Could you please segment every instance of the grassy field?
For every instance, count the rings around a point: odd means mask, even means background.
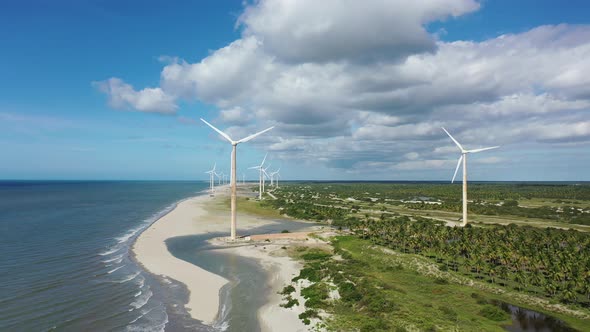
[[[510,224],[524,225],[538,227],[550,227],[571,229],[575,229],[581,231],[590,231],[590,226],[573,224],[566,224],[545,219],[529,218],[505,215],[503,216],[493,216],[481,215],[469,213],[469,223],[496,224],[501,224],[505,225]],[[463,215],[459,212],[454,212],[434,210],[414,210],[406,208],[402,206],[388,205],[387,208],[388,211],[400,213],[402,215],[426,217],[451,222],[457,222]],[[381,213],[380,211],[374,213]]]
[[[570,200],[566,199],[562,200],[552,199],[530,198],[532,199],[520,199],[519,202],[521,206],[528,207],[532,207],[551,206],[555,207],[574,206],[580,208],[586,209],[590,209],[590,202],[586,201],[576,200]]]
[[[278,210],[262,206],[259,203],[250,193],[252,186],[238,188],[239,190],[237,199],[238,211],[238,215],[244,214],[254,215],[269,218],[278,218],[285,219],[286,217],[280,214]],[[221,199],[215,199],[212,204],[207,204],[206,208],[208,211],[215,212],[225,211],[230,212],[230,197],[226,196]]]
[[[294,251],[297,257],[306,261],[306,269],[302,270],[301,276],[316,281],[306,292],[309,296],[305,305],[313,311],[322,310],[332,315],[325,320],[326,328],[333,331],[377,331],[382,330],[403,331],[504,331],[503,326],[510,323],[510,316],[489,302],[493,300],[500,300],[543,312],[541,308],[518,302],[509,294],[500,294],[473,286],[469,286],[456,282],[465,278],[449,272],[440,271],[423,257],[409,254],[393,254],[367,241],[350,236],[342,236],[334,239],[333,244],[336,253],[345,259],[334,259],[303,249]],[[554,313],[549,313],[553,316],[564,320],[571,326],[582,331],[590,330],[590,321]],[[328,300],[326,292],[331,288],[339,289],[342,298],[336,301]],[[429,270],[430,275],[424,274],[424,269]],[[354,287],[347,287],[351,282]]]

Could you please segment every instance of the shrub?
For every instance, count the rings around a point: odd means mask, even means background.
[[[280,306],[286,308],[290,308],[296,305],[299,305],[299,301],[296,299],[294,299],[289,296],[287,299],[287,302],[285,304],[281,304]]]
[[[369,319],[365,319],[360,329],[361,332],[385,331],[389,330],[389,328],[387,324],[383,319],[373,318],[367,318]]]
[[[318,312],[312,309],[307,309],[307,310],[299,315],[300,320],[301,319],[312,318],[319,318]]]
[[[329,253],[323,251],[317,250],[310,250],[310,251],[306,253],[301,256],[304,260],[308,261],[315,260],[325,260],[333,256]]]
[[[449,283],[447,279],[442,277],[438,277],[435,279],[435,283],[440,284],[442,285],[447,284]]]
[[[341,297],[342,300],[346,302],[357,302],[361,300],[362,298],[362,294],[356,290],[356,288],[353,283],[348,282],[344,282],[339,285],[339,293]]]
[[[445,315],[448,319],[452,320],[456,320],[458,315],[457,314],[451,307],[445,306],[440,306],[439,308]]]
[[[301,290],[301,295],[308,300],[305,303],[306,307],[312,308],[316,308],[320,307],[324,304],[324,300],[328,299],[328,290],[327,286],[323,283],[316,283]]]
[[[292,285],[287,285],[289,286],[285,286],[280,294],[284,295],[288,295],[296,290],[295,289]]]
[[[388,300],[383,294],[379,293],[374,293],[372,294],[366,294],[363,300],[369,312],[376,314],[387,313],[391,312],[396,308],[392,301]]]
[[[482,309],[479,314],[484,317],[493,321],[502,321],[506,320],[510,318],[510,315],[501,309],[495,306],[491,305],[485,305]]]
[[[295,282],[301,279],[306,279],[312,282],[317,282],[321,280],[321,276],[319,272],[315,268],[311,267],[306,267],[301,270],[299,275],[298,276],[293,278],[292,281]]]

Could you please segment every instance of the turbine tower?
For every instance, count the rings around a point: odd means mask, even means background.
[[[228,135],[201,118],[203,122],[214,130],[231,143],[232,147],[231,162],[231,193],[230,197],[231,203],[231,239],[235,241],[236,237],[237,211],[236,166],[236,156],[237,144],[244,143],[274,128],[274,126],[246,137],[240,140],[235,141]]]
[[[261,164],[256,166],[251,167],[248,169],[255,169],[259,170],[259,200],[262,200],[263,184],[263,171],[264,171],[262,167],[263,166],[267,156],[267,154],[266,154]]]
[[[461,151],[461,155],[458,161],[456,169],[453,177],[451,182],[454,183],[455,178],[457,174],[458,170],[461,165],[461,162],[463,162],[463,172],[462,195],[462,205],[463,215],[462,226],[465,226],[467,223],[467,164],[466,160],[469,153],[475,153],[493,149],[499,148],[499,146],[488,147],[484,148],[469,150],[465,150],[459,142],[443,127],[442,128],[447,135],[448,135]]]
[[[270,178],[269,174],[265,171],[270,167],[270,163],[267,167],[262,169],[263,176],[262,177],[262,192],[265,192],[265,182],[266,178]]]
[[[205,173],[209,174],[210,178],[210,191],[213,192],[214,190],[214,176],[216,175],[215,171],[216,167],[216,163],[215,163],[213,168]]]
[[[271,182],[271,186],[273,186],[277,187],[278,179],[278,174],[280,170],[280,167],[279,169],[275,171],[270,173]],[[277,178],[275,181],[275,176],[277,176]]]

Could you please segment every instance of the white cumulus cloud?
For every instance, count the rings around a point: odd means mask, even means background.
[[[143,112],[154,112],[158,113],[171,114],[176,112],[177,108],[174,97],[167,94],[162,88],[147,88],[137,91],[130,85],[117,78],[111,78],[107,80],[93,83],[100,91],[108,95],[109,99],[109,105],[116,109],[132,109]]]
[[[480,41],[440,41],[426,30],[426,24],[472,13],[481,6],[473,0],[394,1],[372,0],[362,1],[260,0],[246,5],[236,24],[242,28],[242,37],[195,63],[174,59],[164,67],[160,75],[161,86],[137,91],[117,78],[96,84],[108,97],[112,107],[167,113],[175,112],[177,99],[202,101],[220,108],[218,120],[232,126],[228,130],[239,136],[267,125],[277,125],[273,132],[254,144],[265,144],[283,158],[319,161],[332,168],[358,168],[383,162],[391,169],[400,171],[454,166],[457,149],[439,127],[446,126],[467,148],[518,143],[551,144],[567,142],[590,142],[588,115],[590,111],[590,76],[583,73],[590,72],[590,26],[565,24],[541,26],[523,32],[506,34]],[[500,159],[493,150],[481,162],[491,163]]]

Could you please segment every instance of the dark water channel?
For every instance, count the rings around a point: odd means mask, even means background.
[[[570,327],[564,322],[556,318],[534,311],[500,301],[492,301],[492,303],[511,315],[512,324],[504,327],[507,331],[516,332],[575,332],[576,330]]]
[[[229,331],[260,331],[257,315],[257,311],[265,302],[271,290],[268,284],[268,275],[261,265],[255,259],[243,257],[217,250],[220,247],[212,247],[205,241],[215,237],[226,236],[226,233],[210,233],[205,235],[176,237],[167,240],[166,243],[169,251],[176,257],[196,265],[208,271],[224,277],[230,281],[228,285],[224,286],[220,293],[220,318],[214,326],[216,330]],[[297,231],[315,224],[287,221],[278,221],[274,223],[249,230],[240,230],[237,234],[254,234],[277,233],[283,230]]]

